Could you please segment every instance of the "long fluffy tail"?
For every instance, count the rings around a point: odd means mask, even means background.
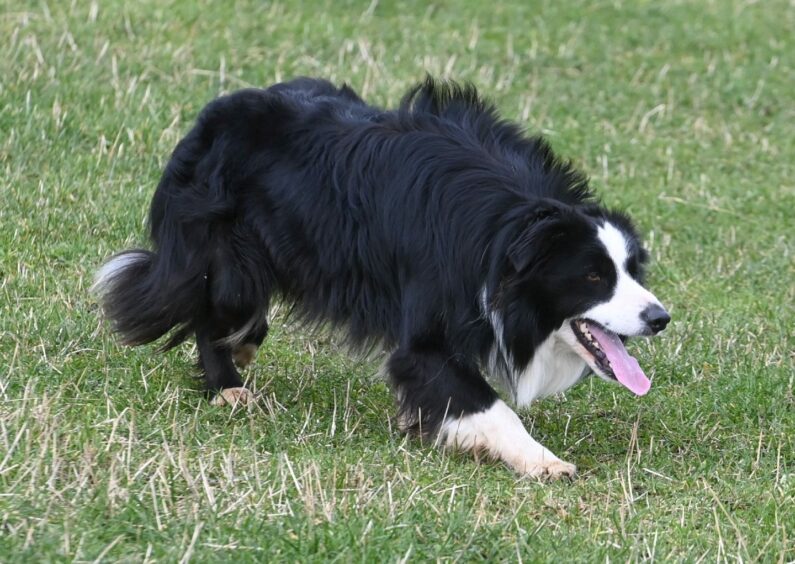
[[[165,254],[136,249],[122,252],[112,257],[98,270],[91,290],[98,297],[105,315],[110,321],[113,330],[119,334],[123,343],[129,345],[140,345],[154,341],[173,331],[163,348],[168,349],[182,342],[194,328],[197,305],[202,303],[204,296],[204,278],[201,274],[173,268]]]

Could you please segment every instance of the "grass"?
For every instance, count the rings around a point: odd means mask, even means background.
[[[0,18],[0,561],[426,560],[614,561],[618,560],[795,561],[795,442],[794,347],[795,115],[792,2],[491,2],[235,2],[30,2],[3,0]],[[305,74],[346,81],[375,103],[391,104],[426,72],[476,82],[509,117],[549,136],[555,148],[588,172],[607,203],[628,209],[638,221],[652,252],[651,284],[676,319],[661,339],[632,345],[654,382],[651,394],[640,399],[594,379],[560,397],[539,402],[521,415],[534,436],[582,472],[576,482],[546,484],[515,478],[507,469],[405,440],[391,425],[392,399],[376,373],[378,361],[351,359],[333,342],[279,322],[248,376],[265,395],[254,409],[234,413],[207,405],[194,379],[192,346],[159,356],[153,348],[121,349],[99,320],[87,290],[95,266],[110,253],[143,240],[146,207],[168,154],[204,103],[221,92]]]

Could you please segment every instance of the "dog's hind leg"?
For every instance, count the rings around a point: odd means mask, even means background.
[[[253,400],[253,394],[245,387],[232,359],[232,348],[219,338],[218,331],[209,324],[196,330],[196,340],[199,353],[199,364],[203,372],[205,381],[208,391],[216,394],[211,401],[212,405],[239,404],[244,405]]]
[[[245,403],[253,399],[253,394],[246,389],[235,365],[244,366],[252,361],[258,347],[264,339],[268,332],[267,317],[270,296],[269,269],[266,257],[257,253],[257,248],[239,241],[245,241],[244,237],[225,234],[214,241],[215,251],[208,275],[208,296],[207,309],[196,331],[197,345],[199,349],[200,363],[208,390],[219,394],[213,399],[214,404]]]
[[[575,466],[562,461],[530,436],[516,413],[502,401],[482,377],[476,367],[459,356],[448,352],[435,343],[415,343],[395,352],[388,363],[389,375],[400,405],[400,424],[406,430],[419,432],[423,436],[434,437],[440,446],[476,453],[482,452],[502,461],[519,474],[540,477],[572,476],[575,472]]]

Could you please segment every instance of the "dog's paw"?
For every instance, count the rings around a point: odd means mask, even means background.
[[[522,468],[515,468],[523,475],[537,478],[548,479],[573,478],[576,474],[576,467],[572,464],[558,460],[552,460],[550,461],[539,461],[525,464]]]
[[[235,347],[232,354],[234,363],[241,369],[247,367],[255,359],[258,348],[255,344],[247,343]]]
[[[216,406],[220,406],[231,405],[232,407],[245,406],[254,403],[255,399],[254,393],[244,387],[238,387],[234,388],[226,388],[221,390],[210,402],[211,405]]]

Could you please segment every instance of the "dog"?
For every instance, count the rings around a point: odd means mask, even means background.
[[[643,396],[651,383],[623,344],[628,337],[655,335],[671,321],[659,300],[642,285],[648,256],[628,215],[600,205],[584,175],[556,157],[543,138],[526,136],[519,126],[500,118],[494,106],[480,97],[473,86],[427,79],[410,90],[395,111],[367,105],[349,86],[304,77],[262,89],[245,89],[210,102],[172,154],[152,200],[148,224],[154,250],[134,249],[115,254],[98,270],[94,286],[105,314],[125,345],[139,345],[167,337],[162,348],[168,349],[195,335],[201,371],[215,404],[244,403],[252,399],[237,369],[251,362],[268,332],[269,312],[274,299],[289,305],[291,317],[309,326],[340,328],[352,348],[382,347],[389,355],[384,368],[397,400],[400,428],[430,438],[443,447],[488,454],[523,475],[549,477],[574,476],[575,468],[535,441],[492,385],[502,388],[518,407],[563,391],[592,373]]]

